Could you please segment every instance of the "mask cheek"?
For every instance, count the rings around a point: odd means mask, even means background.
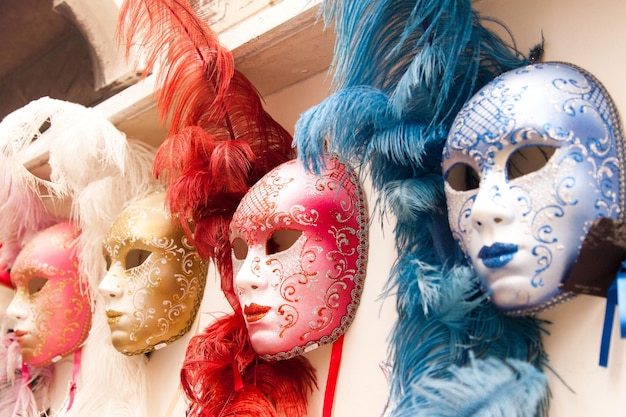
[[[448,219],[450,228],[454,238],[459,244],[466,255],[468,254],[468,247],[471,242],[471,231],[472,233],[471,218],[472,206],[476,197],[476,193],[454,191],[446,185],[446,196],[448,208]]]
[[[238,289],[237,284],[237,278],[241,272],[245,259],[243,260],[237,259],[233,254],[232,258],[233,274],[233,280],[234,288],[236,288],[237,294],[240,298],[242,294],[242,292]]]

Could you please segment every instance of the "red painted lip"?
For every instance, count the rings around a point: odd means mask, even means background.
[[[261,320],[272,308],[268,306],[263,306],[253,303],[244,307],[244,314],[248,323],[252,323]]]
[[[27,332],[19,330],[14,330],[13,332],[14,336],[18,339],[28,334],[27,333]]]

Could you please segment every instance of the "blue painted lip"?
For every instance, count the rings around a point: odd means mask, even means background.
[[[502,243],[495,243],[490,246],[483,246],[479,252],[478,256],[486,267],[492,269],[502,267],[511,261],[518,250],[518,244]]]

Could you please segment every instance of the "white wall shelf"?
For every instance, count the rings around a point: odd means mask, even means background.
[[[269,6],[237,24],[218,34],[222,44],[232,51],[235,58],[236,68],[247,76],[263,97],[290,86],[328,68],[331,62],[334,39],[331,33],[324,31],[324,23],[318,18],[319,0],[288,0]],[[165,138],[165,129],[159,119],[154,98],[156,75],[150,75],[145,79],[131,86],[96,106],[118,128],[130,137],[142,140],[152,145],[157,145]]]

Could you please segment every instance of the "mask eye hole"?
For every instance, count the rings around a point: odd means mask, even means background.
[[[42,277],[33,277],[28,283],[28,291],[29,295],[34,295],[40,292],[48,281],[50,281],[46,278]]]
[[[40,136],[48,130],[51,126],[51,120],[52,119],[48,118],[47,119],[43,121],[38,130],[40,132],[38,132]]]
[[[126,270],[138,267],[138,266],[142,265],[151,254],[152,252],[146,250],[140,249],[132,249],[127,253],[125,261],[126,263]]]
[[[302,231],[296,230],[275,230],[272,234],[266,245],[266,254],[273,254],[284,251],[290,248],[298,239],[302,235]]]
[[[477,189],[480,183],[480,177],[477,171],[467,164],[461,163],[457,163],[446,172],[446,181],[450,186],[452,188],[457,191],[467,191]]]
[[[35,141],[36,140],[44,134],[51,126],[51,120],[48,116],[41,124],[38,129],[36,133],[31,139],[31,141]]]
[[[518,149],[509,156],[506,166],[506,172],[508,180],[515,179],[539,170],[545,166],[554,153],[556,149],[555,147],[539,145],[530,145]]]
[[[111,257],[107,254],[105,254],[104,257],[106,265],[106,271],[109,271],[111,267],[112,261],[111,262]]]
[[[248,247],[244,240],[240,238],[235,238],[232,243],[232,245],[233,253],[236,259],[241,260],[245,260],[247,256],[248,251]]]

